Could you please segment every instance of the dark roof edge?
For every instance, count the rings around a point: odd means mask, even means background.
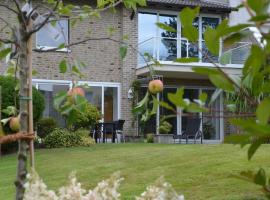
[[[225,5],[226,4],[222,4],[211,2],[208,3],[210,4],[209,6],[199,5],[187,5],[183,2],[177,3],[168,2],[164,1],[152,0],[148,0],[146,8],[150,6],[156,5],[161,6],[176,6],[181,9],[187,7],[195,8],[196,7],[201,7],[203,9],[215,9],[222,12],[229,13],[233,11],[238,11],[238,8]]]

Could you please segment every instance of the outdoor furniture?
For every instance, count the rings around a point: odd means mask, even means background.
[[[189,139],[193,139],[194,140],[194,144],[196,144],[197,138],[198,140],[199,138],[202,145],[203,135],[201,131],[200,132],[201,118],[188,118],[187,121],[187,126],[186,130],[181,133],[181,135],[173,135],[174,143],[176,139],[179,139],[179,143],[181,143],[181,140],[184,139],[186,140],[186,144],[187,144]]]
[[[95,126],[95,127],[92,133],[92,137],[94,138],[96,143],[98,143],[99,141],[99,144],[102,137],[102,123],[97,123]]]
[[[115,143],[115,139],[116,135],[115,130],[115,123],[113,122],[104,122],[102,123],[103,129],[102,127],[103,139],[103,143],[107,142],[108,136],[108,134],[111,134],[112,136],[112,143]]]
[[[120,143],[122,139],[125,143],[125,136],[123,132],[123,126],[125,122],[125,120],[120,120],[122,119],[115,121],[114,122],[115,126],[116,138],[118,143],[119,143],[118,139],[117,135],[118,136],[119,133],[120,135]]]

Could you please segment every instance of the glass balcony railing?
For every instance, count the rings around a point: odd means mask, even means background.
[[[204,40],[200,44],[199,42],[195,44],[191,43],[186,39],[182,38],[181,39],[177,38],[161,37],[153,37],[139,43],[138,45],[138,49],[140,53],[138,57],[138,62],[139,66],[143,65],[146,62],[150,61],[149,57],[143,56],[146,53],[151,57],[156,60],[161,61],[173,61],[177,58],[181,58],[198,57],[200,63],[204,63],[219,62],[219,57],[211,54],[207,49]],[[222,52],[222,55],[226,53],[227,59],[228,64],[243,64],[247,57],[248,57],[251,44],[246,42],[247,43],[238,43],[235,48],[230,49]],[[199,46],[201,46],[202,51],[199,51]]]

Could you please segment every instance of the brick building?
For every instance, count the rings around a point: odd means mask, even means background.
[[[227,0],[148,0],[147,7],[139,8],[136,14],[122,6],[117,7],[115,13],[107,11],[102,13],[100,20],[80,22],[73,28],[70,23],[68,18],[62,18],[55,27],[64,31],[64,36],[57,41],[53,40],[45,30],[40,30],[35,36],[33,49],[43,49],[56,47],[64,41],[72,43],[83,39],[91,30],[91,37],[97,38],[108,37],[108,27],[116,30],[111,38],[121,42],[128,35],[128,42],[142,53],[146,52],[161,62],[162,67],[155,67],[156,74],[162,76],[165,86],[164,92],[157,97],[161,100],[167,101],[167,93],[175,92],[177,88],[185,86],[185,98],[196,99],[201,92],[212,94],[215,89],[206,77],[201,76],[192,72],[192,66],[199,66],[212,67],[202,52],[218,62],[218,58],[211,55],[204,46],[203,33],[205,26],[216,27],[221,20],[229,17],[234,10]],[[124,61],[120,57],[119,53],[120,43],[107,40],[101,40],[97,41],[91,41],[72,47],[68,50],[63,50],[56,52],[33,52],[33,67],[39,73],[33,78],[33,83],[46,97],[46,108],[43,116],[51,116],[64,123],[60,115],[53,109],[52,98],[57,92],[68,89],[71,85],[72,80],[76,80],[80,83],[89,85],[90,89],[86,95],[90,102],[96,105],[102,113],[104,122],[120,119],[126,119],[124,130],[127,135],[136,135],[142,132],[155,132],[161,115],[171,114],[162,108],[158,110],[158,117],[151,119],[145,130],[140,130],[138,124],[134,122],[134,118],[131,112],[132,98],[128,95],[132,90],[132,84],[134,80],[141,79],[141,93],[145,92],[147,84],[144,80],[149,76],[149,69],[140,55],[130,47]],[[200,6],[202,11],[194,23],[200,32],[198,44],[194,45],[181,35],[181,23],[177,17],[180,10],[187,6],[191,7]],[[58,64],[68,53],[78,60],[86,63],[86,68],[82,70],[84,77],[80,79],[71,74],[60,74]],[[244,60],[246,56],[246,44],[242,44],[240,48],[236,48],[230,64],[224,66],[224,70],[231,74],[239,75]],[[211,141],[219,141],[224,139],[224,123],[222,119],[208,117],[203,119],[203,123],[210,123],[215,131],[207,140]],[[171,133],[180,133],[186,126],[186,119],[182,112],[176,117],[169,120],[173,127]],[[199,62],[190,64],[173,62],[174,59],[180,57],[199,57]],[[156,27],[155,22],[163,22],[178,30],[177,34],[164,31]],[[9,21],[15,21],[14,17],[1,7],[0,16]],[[222,95],[214,105],[216,109],[223,110]],[[1,63],[0,72],[4,73],[6,69],[6,63]],[[0,20],[0,28],[5,24]]]

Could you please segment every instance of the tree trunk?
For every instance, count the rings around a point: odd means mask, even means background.
[[[19,91],[20,99],[20,132],[27,134],[29,129],[28,124],[29,126],[28,119],[29,116],[28,111],[28,99],[29,101],[28,92],[28,83],[29,85],[28,78],[29,74],[28,72],[29,68],[28,63],[29,65],[28,49],[28,45],[29,39],[25,39],[26,31],[25,27],[21,24],[19,29],[21,41],[20,40],[19,57],[19,75],[20,93]],[[16,200],[23,200],[24,193],[25,189],[24,190],[24,185],[26,181],[27,169],[27,151],[29,146],[27,141],[25,140],[20,140],[19,143],[18,157],[17,172],[17,178],[15,182],[16,188]]]

